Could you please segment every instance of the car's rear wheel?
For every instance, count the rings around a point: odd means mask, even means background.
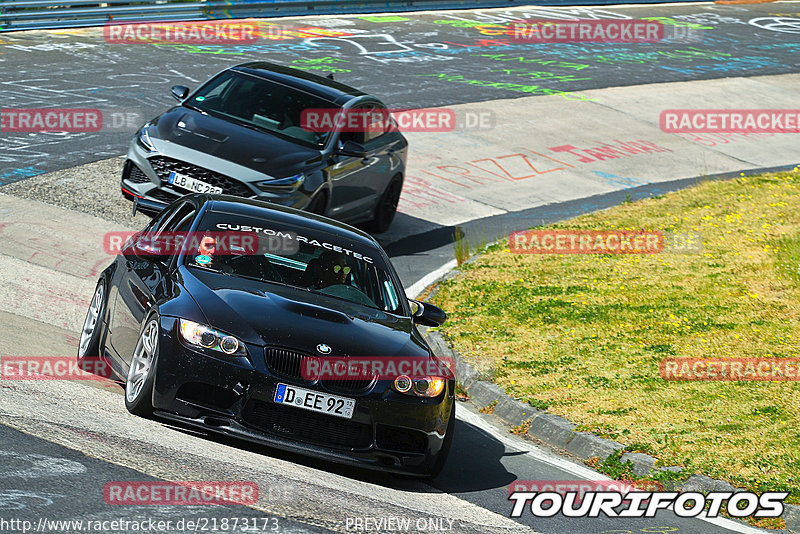
[[[388,185],[375,209],[374,215],[368,226],[371,231],[375,233],[382,233],[388,230],[391,225],[396,214],[402,190],[403,181],[401,176],[398,175],[393,178]]]
[[[105,310],[106,291],[105,282],[102,278],[97,285],[84,322],[79,342],[78,355],[78,360],[81,361],[91,357],[99,356],[99,343],[101,335],[102,316]]]
[[[133,353],[125,387],[125,405],[127,410],[132,413],[144,417],[150,417],[153,411],[152,400],[153,385],[156,365],[159,349],[159,338],[160,332],[158,316],[151,316],[146,322]]]
[[[453,438],[456,416],[455,418],[456,407],[454,402],[451,410],[451,414],[448,423],[444,440],[441,448],[435,459],[433,466],[427,474],[427,478],[435,478],[440,474],[445,465],[451,446]]]

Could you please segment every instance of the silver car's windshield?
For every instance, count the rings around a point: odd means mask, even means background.
[[[311,94],[268,80],[236,71],[225,71],[200,88],[185,105],[194,109],[256,129],[268,132],[314,148],[323,148],[330,135],[331,131],[311,131],[302,127],[302,112],[308,109],[339,109],[334,104]]]

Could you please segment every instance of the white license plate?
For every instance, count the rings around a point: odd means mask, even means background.
[[[213,186],[197,179],[171,171],[168,182],[173,185],[186,189],[193,192],[202,193],[207,193],[218,194],[223,192],[222,188],[217,186]]]
[[[274,399],[276,403],[294,406],[300,408],[348,419],[352,418],[353,412],[355,405],[355,400],[301,388],[284,384],[278,384]]]

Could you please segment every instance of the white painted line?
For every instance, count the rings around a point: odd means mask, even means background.
[[[457,418],[477,428],[503,444],[514,452],[524,452],[533,456],[536,460],[569,473],[584,480],[612,480],[612,479],[587,467],[581,465],[560,457],[535,445],[518,438],[498,432],[497,428],[489,424],[481,415],[465,409],[457,409]]]
[[[170,73],[171,72],[194,83],[199,83],[199,80],[194,79],[186,75],[181,73],[174,69],[170,69]]]
[[[415,298],[428,286],[442,277],[448,272],[457,266],[457,261],[453,259],[435,270],[429,273],[413,284],[406,289],[406,294],[411,298]]]

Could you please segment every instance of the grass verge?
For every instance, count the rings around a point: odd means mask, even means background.
[[[701,234],[702,250],[691,254],[617,255],[552,255],[512,254],[504,243],[495,244],[474,261],[462,264],[458,275],[439,284],[433,300],[451,315],[441,331],[466,360],[492,375],[494,381],[514,397],[567,418],[584,429],[660,458],[659,465],[681,465],[690,473],[701,473],[755,491],[790,491],[787,502],[800,503],[800,382],[678,382],[661,380],[658,367],[664,357],[798,357],[800,305],[800,172],[796,171],[701,184],[693,188],[579,217],[551,227],[604,230],[639,229]]]

